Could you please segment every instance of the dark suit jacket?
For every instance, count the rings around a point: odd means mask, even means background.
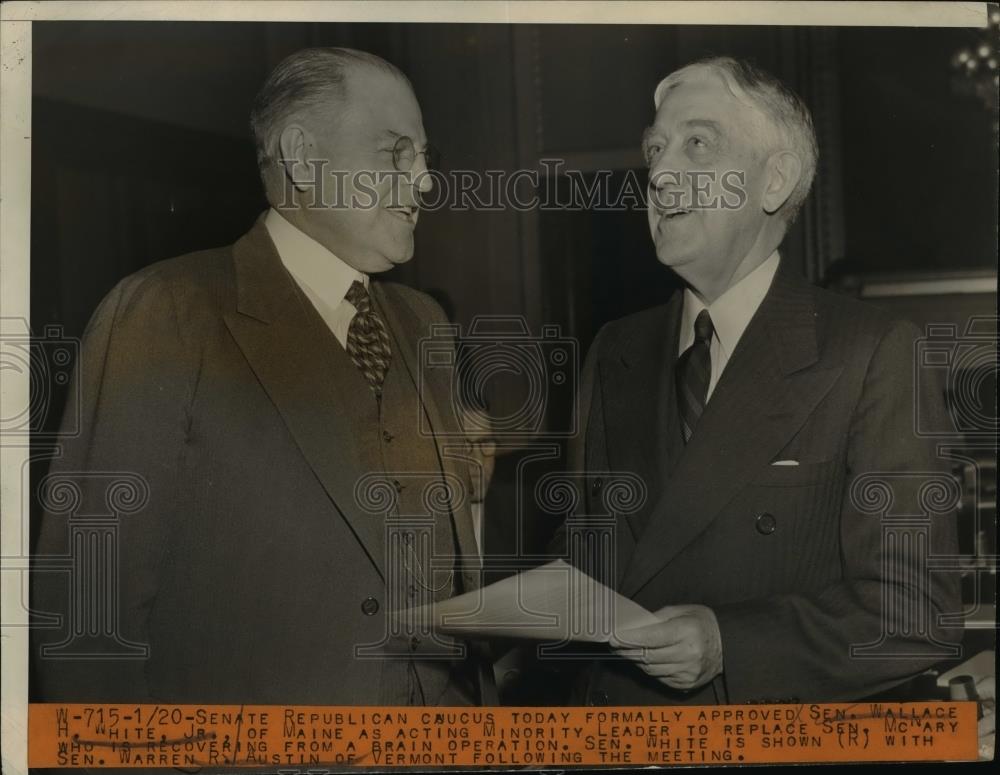
[[[724,678],[693,692],[674,692],[629,663],[598,662],[586,677],[584,700],[598,704],[693,703],[852,699],[880,691],[955,652],[960,633],[942,626],[938,617],[960,611],[959,580],[955,573],[928,573],[926,556],[956,553],[955,489],[931,441],[914,434],[916,412],[935,415],[945,411],[940,384],[914,382],[914,325],[891,318],[874,307],[812,287],[783,263],[770,289],[735,350],[686,448],[680,440],[673,385],[683,295],[677,292],[668,304],[607,324],[595,340],[584,368],[581,409],[588,425],[570,452],[576,470],[637,473],[649,489],[646,506],[615,521],[615,586],[651,611],[673,604],[704,604],[716,612],[723,642]],[[601,483],[593,481],[586,492],[586,514],[601,514]],[[919,488],[932,480],[948,492],[943,508]],[[879,480],[893,491],[895,502],[880,514]],[[796,460],[798,466],[773,466],[777,460]],[[906,540],[893,542],[892,530],[906,534]]]
[[[354,486],[365,473],[352,450],[352,418],[337,370],[356,368],[285,270],[261,220],[234,245],[161,262],[123,280],[101,304],[86,331],[78,373],[81,404],[66,411],[80,414],[82,431],[52,468],[78,477],[82,493],[77,513],[108,513],[100,472],[135,472],[149,484],[149,503],[117,524],[119,639],[150,646],[149,659],[68,661],[43,658],[36,663],[44,700],[371,704],[393,697],[402,676],[385,661],[354,658],[354,646],[380,642],[386,627],[384,521],[359,509]],[[418,381],[418,340],[445,317],[429,296],[395,284],[373,282],[372,291],[395,338],[394,368],[406,368]],[[448,378],[435,372],[427,378],[424,405],[433,427],[457,434]],[[33,608],[66,615],[68,583],[64,573],[35,571]],[[68,552],[66,515],[45,515],[37,553],[52,556]],[[476,555],[469,511],[464,502],[453,508],[453,526],[462,555]],[[442,470],[468,481],[467,469],[442,454]],[[476,573],[468,572],[463,586],[476,586]],[[46,635],[50,644],[65,636],[65,630]],[[441,697],[441,685],[427,703]]]

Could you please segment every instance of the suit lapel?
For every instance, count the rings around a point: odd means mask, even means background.
[[[833,385],[841,368],[812,368],[818,360],[813,292],[803,279],[781,268],[759,309],[745,331],[702,416],[695,431],[650,516],[649,523],[620,586],[624,595],[634,595],[710,524],[723,507],[766,466],[796,432]],[[675,358],[671,358],[669,372],[672,381]]]
[[[261,219],[232,249],[237,281],[237,312],[225,316],[226,324],[260,382],[283,419],[302,454],[380,573],[384,576],[384,527],[381,515],[362,512],[355,500],[355,485],[366,473],[358,456],[351,451],[352,442],[360,432],[358,393],[351,389],[354,376],[360,388],[367,388],[319,315],[296,289],[294,281],[284,268]]]
[[[634,336],[622,345],[621,351],[602,365],[602,398],[604,402],[608,457],[614,468],[638,474],[647,486],[647,497],[655,501],[669,472],[669,435],[675,425],[668,413],[671,395],[669,367],[675,353],[683,294],[675,293],[667,305],[657,310],[652,320],[634,332]],[[649,511],[648,507],[625,518],[634,538],[638,539],[643,531]]]
[[[469,476],[458,468],[464,461],[454,453],[464,448],[464,439],[452,413],[448,413],[449,406],[440,406],[441,402],[451,396],[453,387],[450,383],[447,370],[438,369],[421,369],[419,362],[419,342],[421,337],[430,335],[428,321],[421,320],[392,287],[381,283],[372,283],[373,295],[389,328],[400,359],[407,370],[418,394],[432,431],[442,470],[464,484]],[[462,556],[467,559],[481,557],[476,544],[468,498],[457,492],[451,510],[452,522]]]

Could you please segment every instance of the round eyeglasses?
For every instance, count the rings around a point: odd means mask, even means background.
[[[427,145],[423,151],[417,151],[412,139],[407,136],[400,136],[396,141],[392,149],[393,163],[395,169],[400,172],[406,173],[411,171],[416,161],[416,156],[423,154],[425,163],[428,170],[437,170],[439,161],[439,154],[433,146]]]

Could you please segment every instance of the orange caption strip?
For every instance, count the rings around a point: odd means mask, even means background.
[[[295,766],[342,768],[352,767],[545,766],[563,768],[571,766],[806,762],[977,760],[977,710],[975,702],[942,703],[623,707],[593,708],[489,708],[141,705],[32,704],[29,709],[29,766],[34,767],[106,767]]]

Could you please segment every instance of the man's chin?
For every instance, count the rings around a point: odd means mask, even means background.
[[[411,252],[404,257],[400,257],[392,259],[391,265],[394,266],[401,265],[407,263],[412,260],[413,256],[413,252]]]
[[[393,268],[395,266],[407,263],[414,257],[414,248],[411,241],[410,249],[397,252],[384,254],[383,259],[386,267],[383,271]]]
[[[368,274],[390,271],[393,267],[409,262],[414,256],[415,243],[411,235],[409,239],[391,240],[385,241],[377,247],[372,246],[369,250],[365,263],[368,268],[364,271]]]
[[[656,246],[656,255],[658,260],[662,265],[673,268],[687,263],[687,256],[675,246]]]

